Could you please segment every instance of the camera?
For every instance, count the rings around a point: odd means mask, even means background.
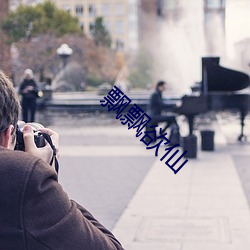
[[[36,131],[40,128],[44,128],[43,127],[41,124],[37,123],[27,123],[28,126],[29,124],[32,128],[34,132],[34,141],[37,147],[40,148],[45,146],[45,140],[42,134],[38,131]],[[23,138],[23,127],[27,124],[23,122],[23,123],[17,125],[16,134],[16,144],[14,149],[17,150],[21,151],[25,151],[25,146]]]

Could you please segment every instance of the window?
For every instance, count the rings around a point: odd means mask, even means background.
[[[89,32],[92,33],[94,32],[95,27],[94,23],[89,23]]]
[[[110,32],[112,30],[111,26],[111,22],[109,21],[104,20],[103,25],[104,23],[105,28]]]
[[[128,15],[129,16],[136,16],[137,14],[137,6],[135,5],[130,4],[129,6]]]
[[[164,4],[164,7],[165,5],[167,10],[172,10],[177,9],[178,5],[177,1],[175,0],[169,0],[167,1],[165,0],[163,4]],[[160,1],[156,2],[158,3],[157,7],[159,8],[159,7],[161,3]]]
[[[102,6],[102,16],[109,16],[111,13],[111,5],[107,3],[103,3]]]
[[[125,14],[125,9],[124,4],[120,3],[116,4],[115,5],[115,15],[117,16],[121,16]]]
[[[69,5],[65,5],[63,8],[66,12],[70,13],[71,11],[71,7]]]
[[[93,16],[93,18],[96,14],[96,6],[93,4],[89,4],[89,16]]]
[[[219,9],[225,7],[225,1],[223,0],[206,0],[205,3],[206,7],[210,9]]]
[[[118,39],[116,41],[116,49],[119,50],[123,50],[124,48],[124,42]]]
[[[80,28],[83,32],[84,30],[84,23],[82,22],[80,22]]]
[[[84,11],[83,6],[84,5],[76,5],[75,12],[77,16],[82,16],[83,14],[83,9]]]
[[[118,21],[116,21],[115,26],[115,32],[118,33],[123,33],[124,31],[124,22],[120,20]]]
[[[129,28],[129,31],[130,33],[135,32],[136,34],[137,30],[137,22],[133,20],[131,20],[131,22],[130,20],[128,24]]]

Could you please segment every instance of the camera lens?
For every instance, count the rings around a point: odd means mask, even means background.
[[[41,128],[45,128],[44,127],[42,124],[34,122],[30,123],[26,123],[22,121],[20,121],[19,120],[18,125],[21,131],[23,131],[23,127],[26,125],[28,125],[32,127],[33,131],[36,131]]]
[[[15,150],[25,151],[25,146],[23,138],[23,127],[26,125],[30,125],[32,128],[34,132],[34,141],[37,147],[44,147],[46,143],[45,144],[45,140],[42,134],[40,132],[36,131],[41,128],[44,128],[44,126],[38,123],[32,122],[34,123],[27,123],[20,121],[19,121],[17,126],[16,133],[16,141]]]

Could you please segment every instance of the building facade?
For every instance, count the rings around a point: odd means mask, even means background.
[[[79,24],[81,28],[85,34],[91,36],[91,32],[94,26],[94,22],[96,17],[103,17],[105,27],[107,28],[111,35],[113,48],[126,51],[131,50],[136,50],[138,46],[138,15],[137,0],[50,0],[57,5],[57,7],[69,12],[72,16],[76,16],[79,20]],[[10,0],[10,7],[13,11],[19,4],[35,4],[44,2],[44,0]]]
[[[9,4],[10,10],[15,10],[18,6],[22,4],[25,5],[33,5],[44,2],[44,0],[9,0]]]
[[[68,12],[72,15],[78,17],[79,21],[79,25],[86,35],[90,35],[93,28],[96,17],[103,17],[105,27],[107,28],[111,35],[113,47],[122,50],[133,50],[137,49],[138,45],[138,21],[137,0],[69,0],[52,0],[58,7]]]

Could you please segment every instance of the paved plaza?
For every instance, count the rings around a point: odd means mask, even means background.
[[[154,151],[146,150],[144,145],[136,138],[133,130],[129,130],[111,117],[107,118],[101,114],[97,114],[100,124],[95,123],[93,117],[83,113],[81,118],[74,117],[69,119],[57,118],[49,122],[51,127],[60,133],[61,137],[59,181],[72,199],[76,200],[92,212],[96,218],[111,230],[128,250],[201,250],[245,250],[250,248],[250,217],[248,200],[250,196],[250,173],[249,169],[250,151],[250,142],[241,143],[236,141],[240,130],[239,121],[229,116],[218,115],[218,121],[214,121],[211,126],[215,132],[215,151],[211,152],[200,150],[200,137],[197,130],[198,142],[197,159],[189,159],[188,163],[176,174],[154,155]],[[250,138],[249,117],[246,122],[245,134]],[[180,120],[182,124],[182,134],[187,132],[184,121]],[[41,114],[38,119],[45,119]]]

